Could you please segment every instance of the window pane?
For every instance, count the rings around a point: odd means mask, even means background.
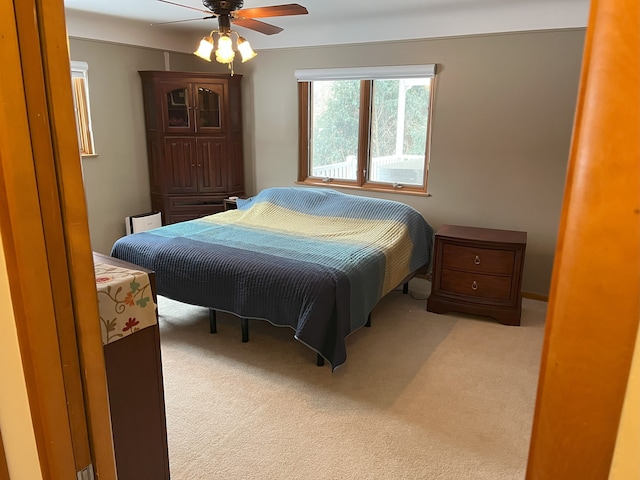
[[[89,94],[87,78],[87,66],[82,62],[71,62],[72,84],[72,89],[78,141],[81,155],[94,155],[95,151],[92,132],[89,102]]]
[[[312,136],[310,144],[311,166],[310,175],[315,177],[351,180],[356,180],[357,174],[358,139],[359,121],[360,91],[360,80],[347,80],[345,81],[315,81],[312,86],[311,125]]]
[[[370,165],[368,177],[369,181],[413,185],[423,185],[429,112],[430,78],[413,78],[396,80],[375,80],[373,84],[373,102],[371,132]]]

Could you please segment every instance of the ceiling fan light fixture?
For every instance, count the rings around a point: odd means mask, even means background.
[[[243,63],[253,58],[257,55],[255,51],[252,48],[249,42],[244,38],[240,36],[237,41],[238,52],[240,52]]]
[[[234,48],[230,38],[232,34],[236,35],[236,44],[235,49],[240,52],[243,63],[255,57],[256,53],[247,41],[231,28],[232,23],[266,35],[272,35],[281,32],[282,28],[265,22],[259,19],[271,17],[276,17],[296,15],[305,15],[309,13],[306,8],[298,4],[287,4],[244,9],[244,0],[201,0],[206,10],[178,3],[174,0],[156,0],[165,3],[183,7],[198,11],[206,14],[205,20],[216,17],[218,24],[218,29],[212,31],[208,36],[203,38],[194,54],[207,61],[211,61],[211,56],[215,46],[219,47],[215,50],[217,62],[228,64],[233,74],[233,67],[232,63],[235,56]],[[188,19],[162,23],[174,23],[198,19]],[[215,34],[217,38],[217,43],[214,39]]]
[[[200,58],[210,62],[211,60],[211,53],[214,47],[213,37],[209,35],[204,37],[200,42],[198,49],[193,53]]]
[[[226,34],[221,34],[218,39],[218,47],[215,52],[216,60],[220,63],[230,63],[234,60],[235,56],[235,52],[234,52],[231,38]]]

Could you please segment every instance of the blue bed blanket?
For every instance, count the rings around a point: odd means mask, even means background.
[[[324,357],[335,368],[346,360],[345,337],[366,323],[369,314],[382,296],[397,287],[412,273],[429,265],[432,252],[433,229],[414,208],[399,202],[345,194],[333,190],[298,187],[278,187],[264,190],[250,199],[237,201],[238,209],[123,237],[113,245],[112,256],[155,271],[158,294],[183,302],[233,313],[243,318],[267,320],[276,325],[292,327],[295,337]]]

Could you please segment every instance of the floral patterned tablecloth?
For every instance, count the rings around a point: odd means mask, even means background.
[[[144,272],[100,263],[94,263],[103,345],[110,343],[157,323],[156,306],[153,297],[148,274]]]

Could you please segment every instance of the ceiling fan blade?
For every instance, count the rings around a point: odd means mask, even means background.
[[[275,6],[241,9],[234,12],[233,13],[234,18],[250,19],[257,18],[264,18],[282,16],[299,15],[308,14],[308,10],[303,6],[296,4],[288,4],[284,5],[279,5]]]
[[[246,18],[239,19],[233,18],[232,22],[236,25],[256,31],[267,35],[271,35],[276,34],[282,31],[283,29],[279,27],[263,22],[251,19],[244,19]]]
[[[168,0],[156,0],[163,3],[164,3],[182,7],[194,10],[203,13],[210,15],[213,13],[211,11],[198,8],[178,3],[173,2]]]
[[[182,20],[163,22],[149,24],[152,26],[164,25],[171,24],[187,22],[199,20],[205,20],[215,18],[215,16],[211,15],[207,17],[201,17]]]

